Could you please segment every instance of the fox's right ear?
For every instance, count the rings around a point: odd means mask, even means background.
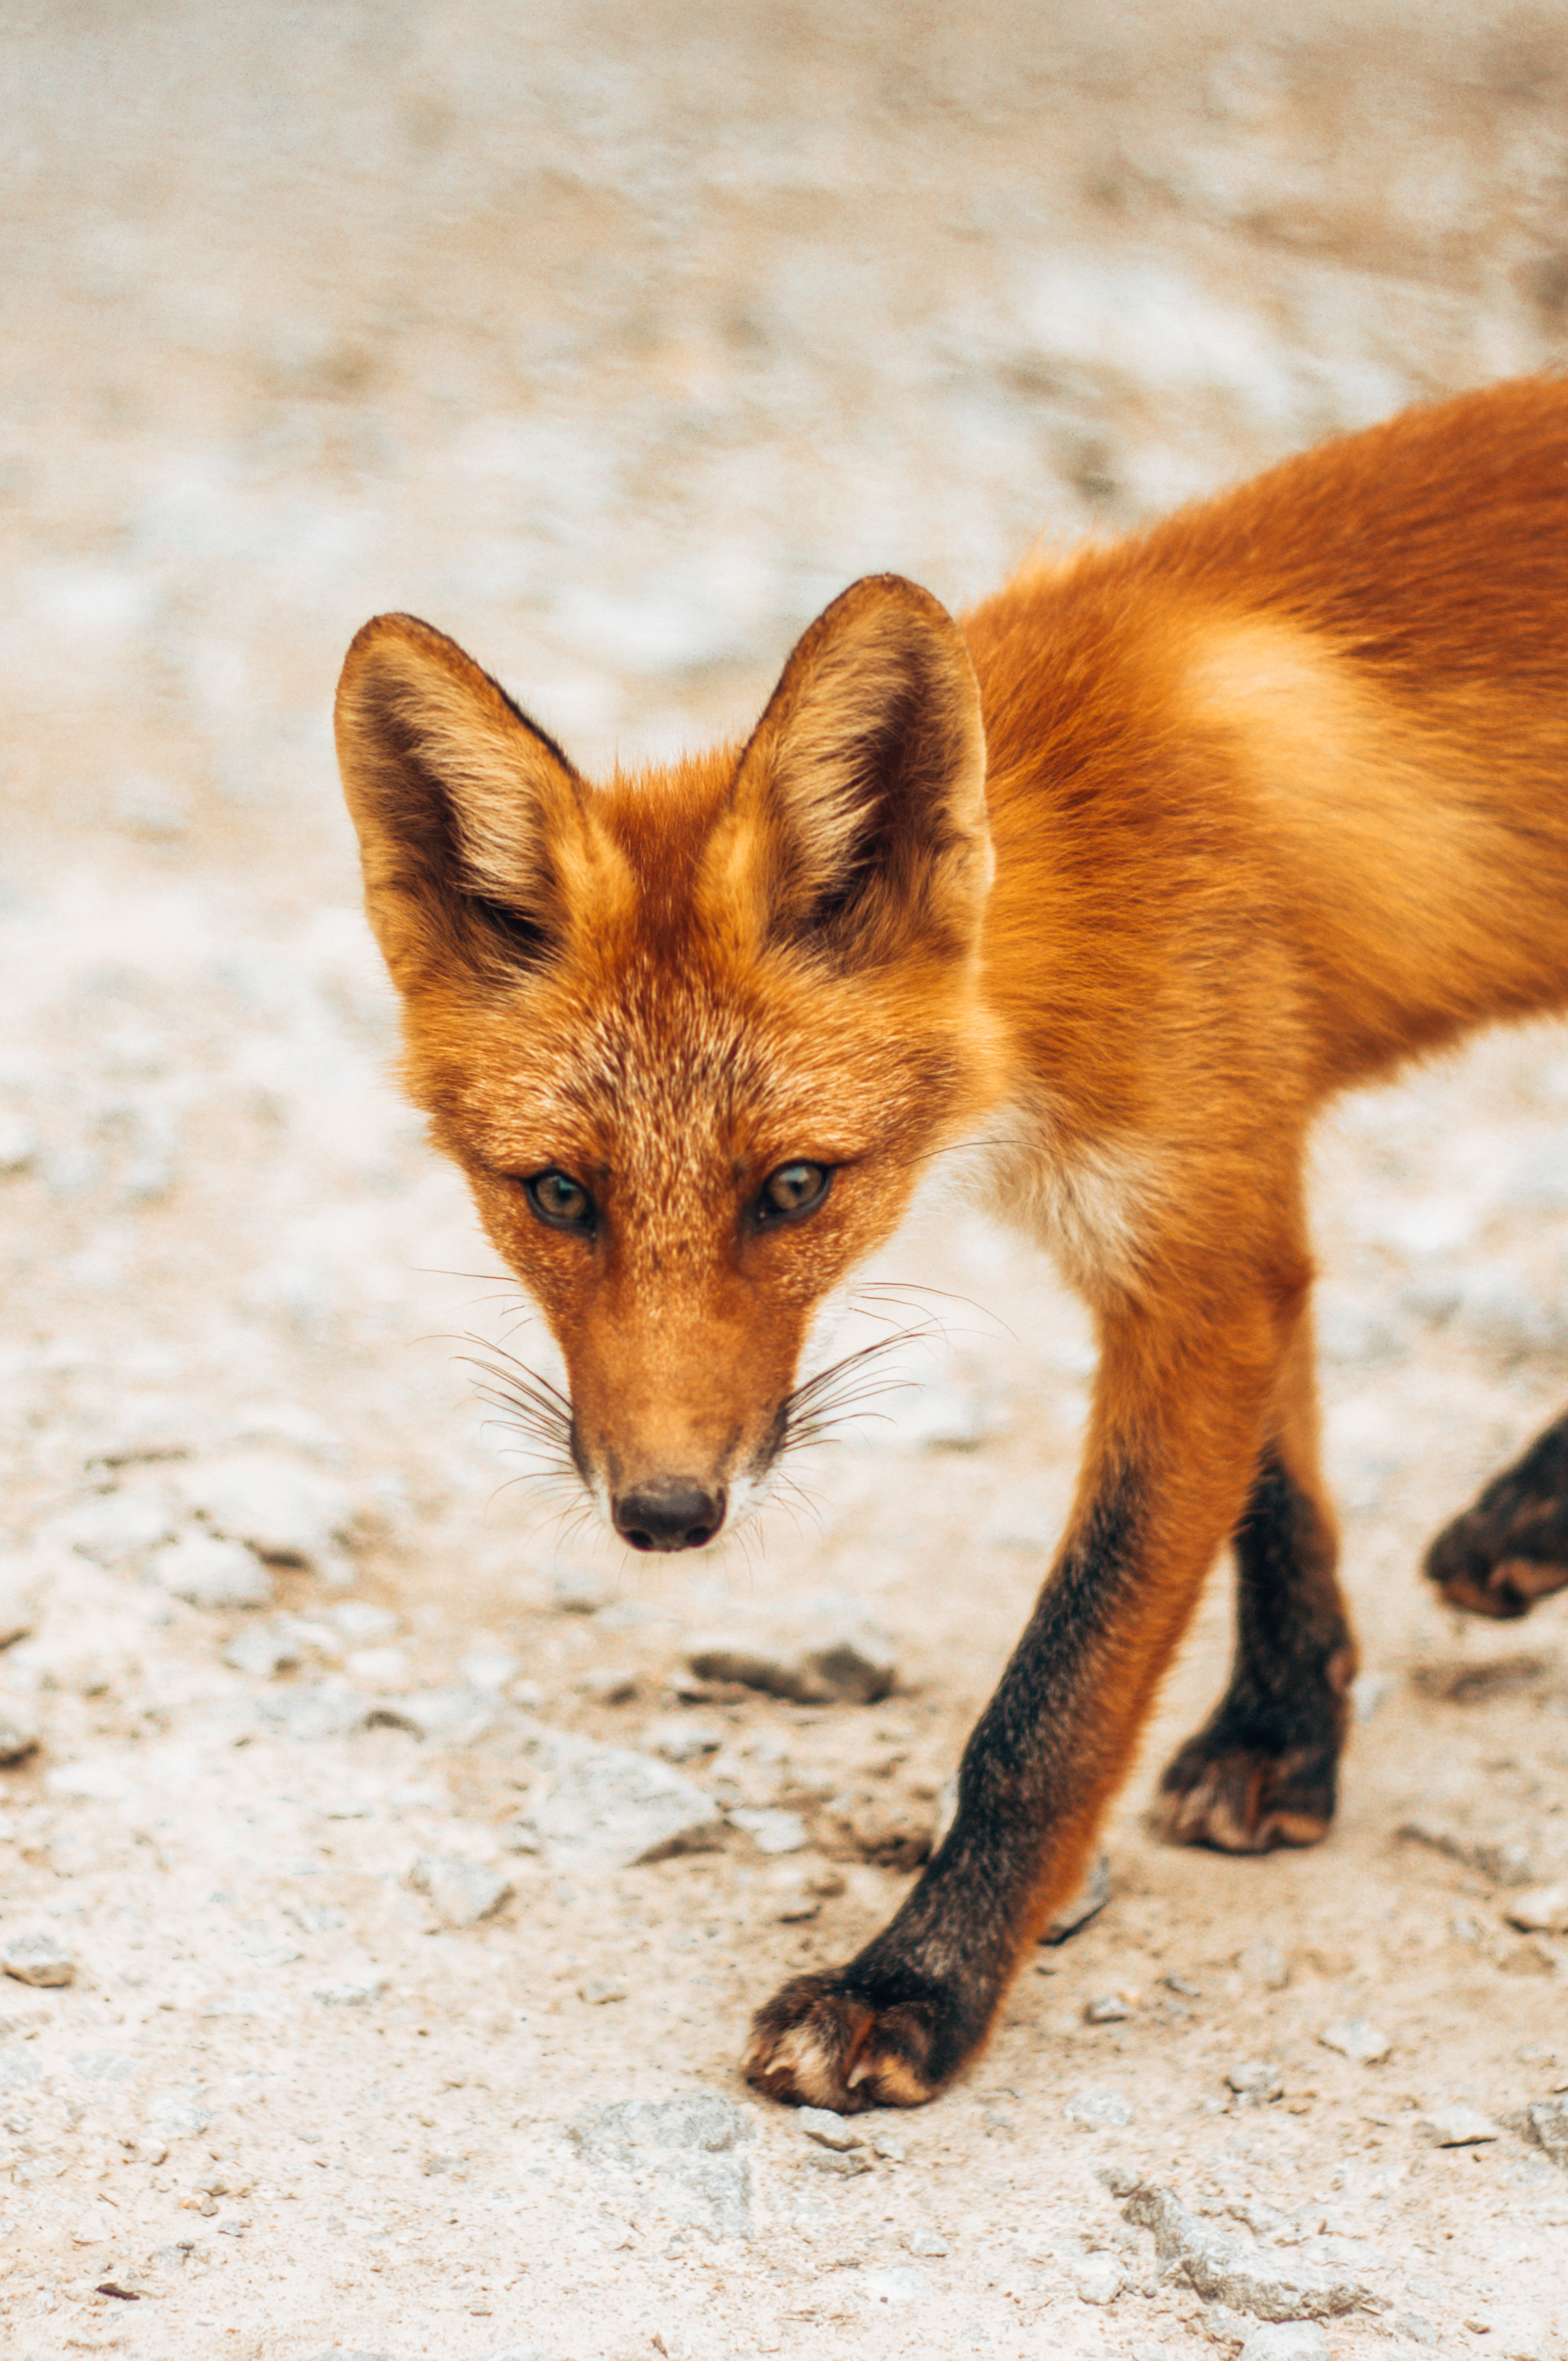
[[[839,965],[873,964],[917,946],[966,957],[975,944],[992,867],[985,803],[986,756],[980,693],[967,648],[955,622],[934,597],[901,577],[886,575],[863,578],[837,598],[801,638],[739,763],[734,796],[735,827],[730,856],[738,874],[761,886],[769,929]]]
[[[587,851],[581,781],[564,754],[450,639],[412,616],[391,614],[375,618],[358,632],[348,652],[339,684],[334,721],[344,792],[359,837],[368,917],[394,981],[404,991],[463,970],[502,981],[544,953],[565,920],[569,870]]]

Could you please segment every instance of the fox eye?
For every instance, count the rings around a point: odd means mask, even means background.
[[[592,1233],[596,1211],[592,1198],[582,1185],[563,1170],[553,1168],[527,1178],[523,1182],[523,1190],[535,1214],[549,1226],[583,1233]]]
[[[832,1168],[814,1161],[795,1159],[778,1168],[764,1183],[754,1209],[757,1224],[763,1227],[803,1217],[815,1210],[827,1196],[832,1178]]]

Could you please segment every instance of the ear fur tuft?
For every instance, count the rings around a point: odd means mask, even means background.
[[[390,613],[367,622],[351,644],[339,684],[334,719],[340,774],[360,841],[368,915],[395,980],[402,986],[459,961],[472,968],[515,970],[518,959],[544,952],[561,916],[560,864],[581,829],[582,785],[562,752],[453,641],[414,617]]]
[[[921,936],[934,948],[966,950],[974,941],[991,869],[984,796],[985,751],[979,690],[964,642],[950,616],[931,595],[897,575],[866,577],[843,593],[803,635],[741,759],[737,777],[736,807],[764,844],[772,930],[858,963],[894,955]]]

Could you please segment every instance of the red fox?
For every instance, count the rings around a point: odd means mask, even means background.
[[[790,1982],[755,2017],[745,2070],[770,2095],[850,2110],[927,2100],[975,2055],[1024,1952],[1082,1876],[1098,1825],[1216,1554],[1231,1542],[1239,1576],[1238,1649],[1225,1697],[1163,1775],[1162,1810],[1175,1839],[1246,1852],[1319,1840],[1331,1823],[1354,1653],[1318,1456],[1302,1173],[1309,1123],[1326,1098],[1479,1025],[1568,1004],[1568,383],[1538,378],[1462,397],[1329,444],[1122,541],[1032,566],[960,620],[896,575],[860,580],[805,631],[748,741],[595,786],[465,653],[422,621],[382,615],[355,638],[337,696],[337,743],[375,930],[403,1005],[408,1088],[467,1178],[490,1240],[536,1299],[564,1354],[570,1391],[534,1403],[613,1531],[639,1551],[700,1547],[752,1505],[822,1408],[820,1380],[800,1380],[802,1340],[821,1301],[898,1223],[922,1167],[951,1144],[980,1138],[995,1208],[1055,1254],[1096,1315],[1101,1358],[1081,1478],[1058,1562],[962,1759],[956,1821],[890,1923],[846,1966]],[[1568,1417],[1434,1543],[1427,1571],[1456,1605],[1511,1616],[1568,1581]]]

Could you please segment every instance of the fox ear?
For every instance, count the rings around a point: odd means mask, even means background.
[[[966,646],[952,619],[934,597],[901,577],[864,577],[831,604],[799,641],[738,767],[735,806],[750,869],[762,884],[772,934],[811,942],[839,961],[874,961],[923,940],[931,948],[963,952],[973,943],[992,867],[985,807],[985,750],[979,689]]]
[[[339,684],[334,720],[344,792],[359,837],[368,916],[394,980],[402,989],[460,967],[501,980],[544,954],[564,922],[564,871],[583,836],[582,785],[564,754],[451,640],[416,618],[393,613],[371,620],[352,642]]]

